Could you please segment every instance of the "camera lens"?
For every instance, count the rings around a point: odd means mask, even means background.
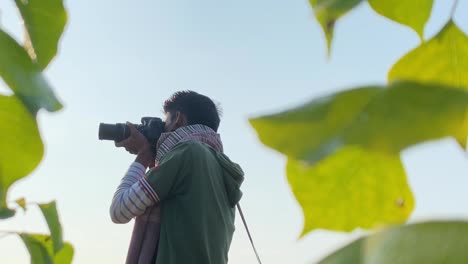
[[[129,137],[130,133],[129,129],[128,129],[126,124],[110,124],[100,123],[99,128],[98,138],[101,140],[113,140],[117,142],[121,141]]]

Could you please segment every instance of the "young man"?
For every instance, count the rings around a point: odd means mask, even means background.
[[[158,140],[156,157],[154,157],[147,140],[132,124],[128,124],[132,133],[129,138],[115,145],[137,155],[114,195],[110,211],[114,223],[126,223],[136,216],[134,229],[127,259],[127,264],[189,264],[223,264],[228,262],[228,253],[234,229],[235,206],[242,196],[240,186],[244,178],[243,170],[224,154],[221,140],[217,131],[220,121],[218,110],[212,100],[205,96],[192,91],[184,91],[176,93],[164,103],[164,111],[166,115],[165,131]],[[147,167],[156,164],[145,173]]]

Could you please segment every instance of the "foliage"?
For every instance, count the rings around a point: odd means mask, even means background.
[[[354,241],[340,250],[323,259],[319,264],[343,264],[354,263],[361,264],[368,263],[391,264],[436,263],[465,263],[468,258],[468,251],[465,250],[468,243],[468,222],[452,221],[454,222],[427,222],[415,224],[392,227]]]
[[[62,0],[14,0],[25,25],[25,39],[22,45],[0,28],[0,76],[12,91],[12,96],[0,95],[0,149],[3,149],[0,153],[0,219],[12,217],[16,210],[8,207],[8,190],[12,184],[30,174],[39,164],[43,156],[44,148],[36,119],[38,111],[42,109],[52,112],[62,109],[62,105],[57,98],[42,72],[56,55],[59,42],[67,21],[67,15]],[[62,230],[55,202],[45,204],[38,204],[50,229],[50,235],[43,235],[18,233],[31,254],[31,263],[71,263],[73,252],[72,246],[62,241]],[[14,202],[26,211],[26,200],[22,198]]]
[[[453,1],[451,18],[438,33],[427,41],[423,39],[425,26],[431,14],[433,0],[368,0],[369,6],[380,15],[412,29],[419,35],[422,41],[419,46],[402,57],[388,72],[388,85],[359,87],[336,92],[324,97],[314,99],[302,105],[276,113],[251,118],[250,123],[256,131],[261,142],[287,156],[287,177],[292,190],[303,211],[304,225],[301,236],[317,229],[327,229],[341,231],[351,231],[357,228],[371,229],[388,225],[404,224],[410,216],[414,206],[414,201],[399,154],[408,147],[430,140],[452,137],[465,149],[467,144],[468,127],[468,36],[454,22],[453,17],[458,1]],[[464,239],[468,224],[459,222],[442,223],[430,222],[417,225],[402,225],[359,239],[325,259],[320,263],[465,263],[468,258],[461,246],[468,243]],[[330,52],[336,21],[364,1],[352,0],[309,0],[315,15],[324,32]],[[430,252],[426,257],[422,252]]]
[[[20,236],[27,248],[30,253],[31,257],[31,264],[67,264],[71,263],[74,251],[72,246],[68,243],[65,243],[59,251],[55,253],[53,251],[53,245],[52,241],[49,236],[38,234],[27,234],[21,233]]]
[[[343,1],[329,0],[309,0],[310,3],[314,10],[315,15],[323,30],[327,41],[327,47],[330,52],[334,31],[336,21],[345,14],[352,9],[362,2],[364,0],[347,0]]]
[[[468,37],[453,21],[449,21],[440,32],[428,41],[408,53],[399,60],[392,68],[389,72],[388,77],[390,82],[401,80],[412,80],[424,83],[435,83],[448,85],[468,90],[468,78],[466,74],[468,71]]]
[[[433,0],[397,0],[393,1],[383,0],[369,0],[369,4],[375,11],[381,15],[386,17],[394,21],[410,27],[423,39],[424,33],[424,27],[430,16],[433,4]]]

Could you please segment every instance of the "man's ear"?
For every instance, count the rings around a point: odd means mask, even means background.
[[[185,115],[179,111],[177,111],[176,114],[176,119],[175,123],[177,127],[182,127],[187,125],[187,120]]]

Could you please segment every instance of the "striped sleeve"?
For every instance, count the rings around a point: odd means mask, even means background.
[[[111,218],[114,223],[128,223],[131,219],[144,213],[147,208],[153,206],[159,201],[155,192],[145,178],[145,172],[146,168],[141,164],[137,162],[133,162],[125,175],[122,179],[113,197],[110,209],[110,214]]]

